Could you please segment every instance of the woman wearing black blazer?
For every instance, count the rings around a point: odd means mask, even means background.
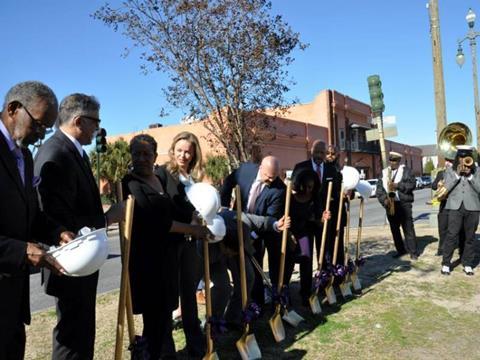
[[[148,351],[152,359],[175,357],[175,349],[172,334],[171,312],[178,306],[178,284],[175,276],[178,272],[178,267],[176,259],[179,243],[170,233],[188,234],[201,239],[209,234],[208,229],[199,225],[194,225],[177,221],[175,214],[173,201],[166,192],[159,177],[153,173],[154,162],[157,156],[155,139],[148,135],[138,135],[132,139],[130,146],[133,168],[132,172],[124,177],[122,181],[125,196],[131,194],[135,197],[135,203],[129,271],[132,293],[133,313],[142,315],[144,324],[143,335],[146,339]],[[160,292],[160,296],[153,295]]]

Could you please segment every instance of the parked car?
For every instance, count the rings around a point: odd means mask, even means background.
[[[422,184],[423,182],[423,187],[431,187],[432,183],[432,180],[430,175],[423,175],[425,176],[421,176]]]

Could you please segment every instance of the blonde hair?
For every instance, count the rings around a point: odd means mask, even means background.
[[[188,142],[193,145],[194,151],[192,158],[188,166],[187,173],[196,181],[201,181],[204,175],[203,163],[201,150],[198,138],[192,133],[185,131],[176,135],[173,140],[170,148],[168,153],[170,160],[165,164],[170,173],[176,177],[178,177],[179,173],[179,167],[175,159],[174,152],[176,144],[181,140],[184,140]]]

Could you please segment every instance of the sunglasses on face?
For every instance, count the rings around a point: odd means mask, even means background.
[[[44,124],[39,120],[33,117],[33,116],[27,108],[23,104],[19,102],[20,105],[28,115],[37,130],[42,130],[47,133],[51,131],[51,127],[49,127]]]

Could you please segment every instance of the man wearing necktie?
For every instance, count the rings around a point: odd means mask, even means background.
[[[221,202],[223,207],[230,207],[231,202],[232,192],[237,184],[240,186],[242,205],[242,211],[256,215],[280,219],[284,213],[285,195],[286,187],[279,177],[280,168],[278,159],[272,156],[266,156],[262,161],[260,165],[252,163],[243,163],[225,179],[221,192]],[[252,232],[251,236],[254,240],[255,258],[262,265],[266,247],[268,252],[269,270],[271,280],[273,284],[278,284],[279,261],[280,257],[281,245],[280,232],[276,231],[268,231],[257,234]],[[264,293],[263,280],[260,275],[256,272],[252,293],[252,300],[261,306],[264,304]]]
[[[77,93],[67,96],[60,104],[56,131],[40,148],[35,159],[35,174],[42,177],[39,189],[42,207],[48,215],[77,232],[84,226],[99,229],[120,220],[123,214],[122,205],[114,205],[104,214],[97,184],[90,168],[88,157],[82,147],[91,143],[100,123],[99,113],[100,105],[95,97]],[[55,297],[56,302],[57,324],[53,331],[52,359],[93,359],[94,353],[96,292],[98,277],[98,271],[86,277],[60,277],[45,271],[45,289],[47,294]]]
[[[57,98],[51,89],[42,83],[34,81],[27,81],[13,86],[6,95],[0,119],[0,195],[0,267],[0,359],[19,360],[24,358],[25,344],[25,324],[30,324],[29,287],[30,265],[50,268],[58,274],[62,269],[52,256],[48,255],[38,241],[53,245],[67,242],[73,238],[73,234],[67,232],[49,219],[39,208],[35,188],[40,180],[33,176],[33,163],[31,154],[27,147],[43,138],[47,129],[53,125],[58,112]]]

